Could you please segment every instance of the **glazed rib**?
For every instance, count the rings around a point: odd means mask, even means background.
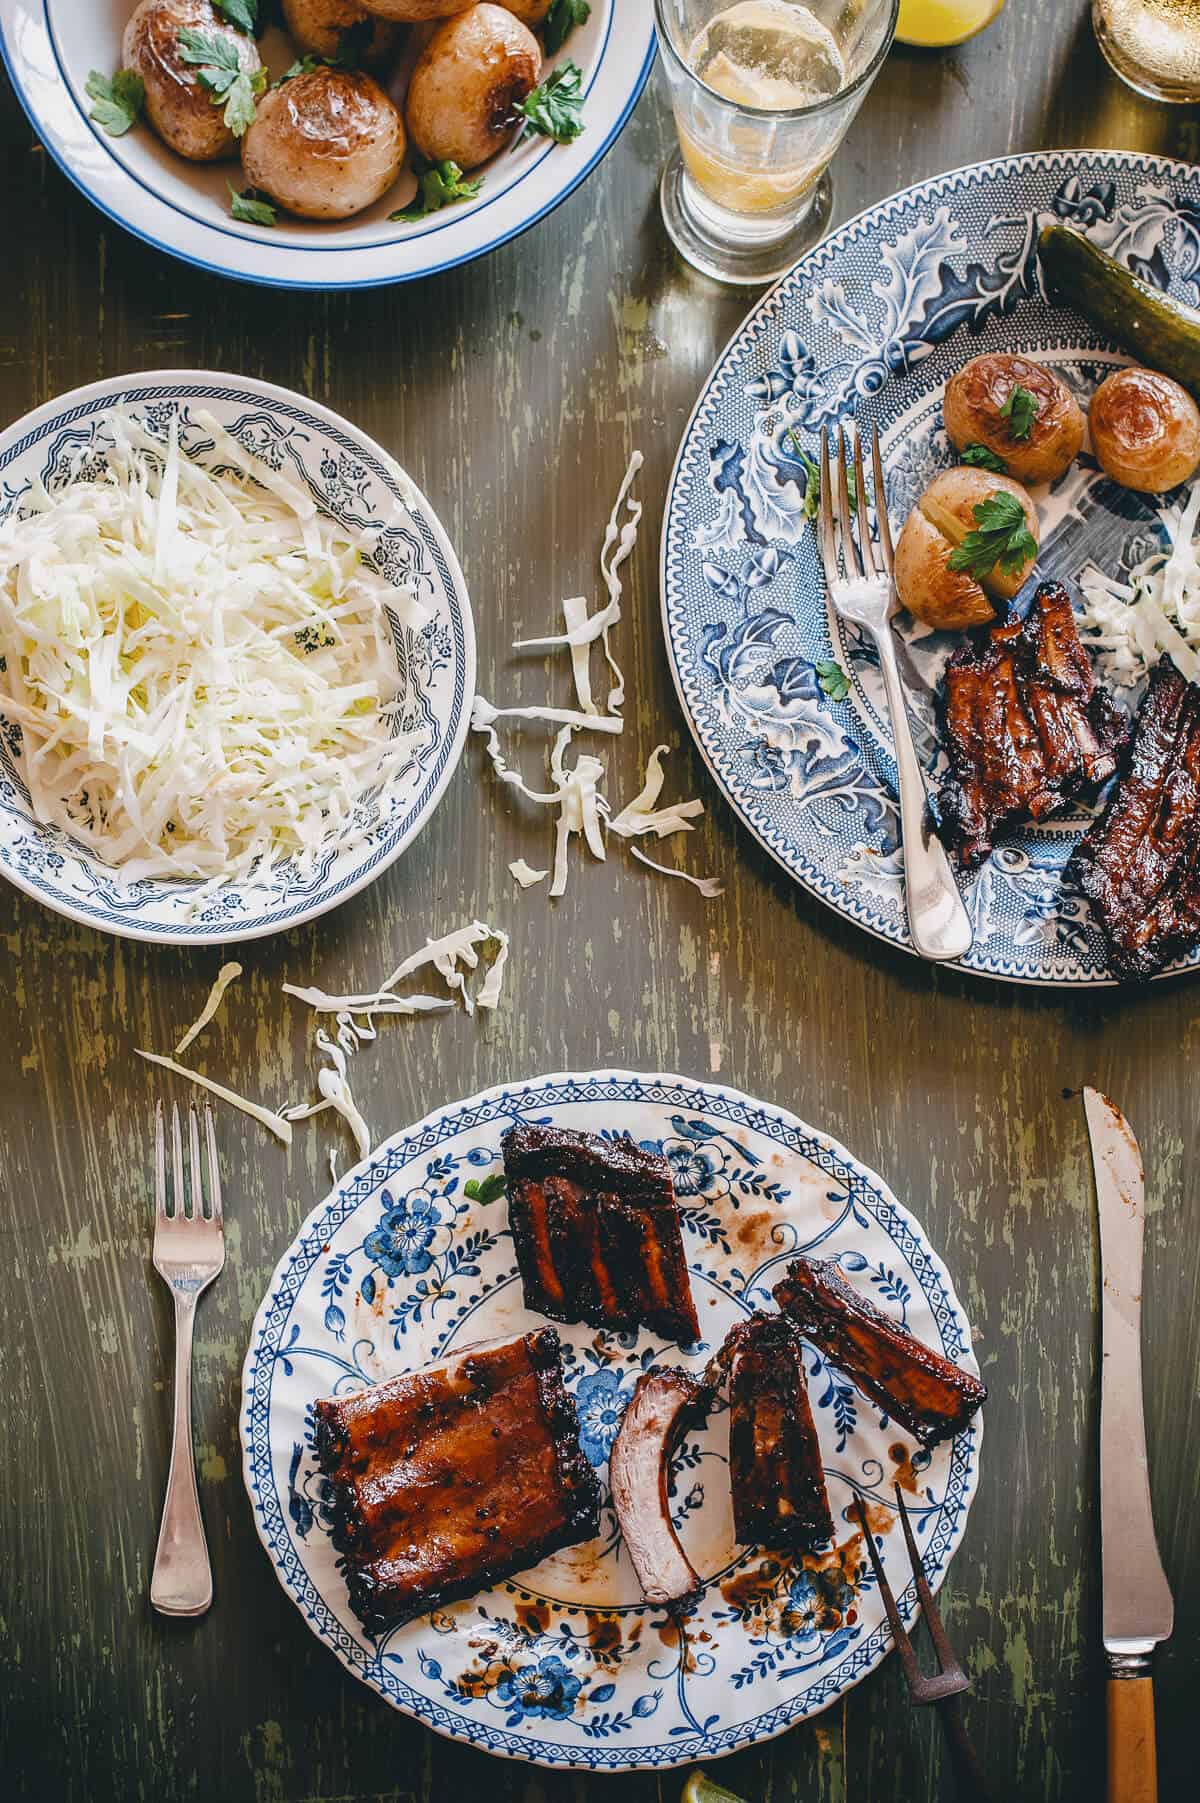
[[[1104,689],[1096,684],[1088,652],[1079,638],[1069,596],[1060,583],[1041,584],[1026,622],[999,625],[959,646],[948,663],[939,700],[943,739],[952,773],[939,792],[936,808],[939,830],[965,870],[977,868],[988,856],[999,833],[1019,822],[1049,818],[1079,796],[1093,795],[1113,774],[1128,731]]]
[[[316,1402],[316,1441],[319,1466],[333,1487],[334,1545],[344,1554],[351,1605],[369,1630],[409,1619],[533,1565],[550,1553],[593,1536],[598,1531],[600,1494],[596,1477],[580,1449],[575,1405],[563,1385],[559,1336],[545,1327],[509,1342],[468,1347],[446,1362],[397,1377],[353,1395]]]
[[[833,1529],[820,1452],[809,1401],[799,1334],[784,1315],[759,1314],[731,1330],[729,1352],[731,1396],[730,1471],[736,1537],[740,1543],[808,1551],[831,1540]]]
[[[1115,973],[1126,978],[1147,978],[1200,942],[1200,687],[1185,680],[1166,656],[1155,668],[1134,725],[1133,739],[1121,776],[1103,810],[1074,851],[1067,868],[1088,898],[1107,941],[1110,966]]]
[[[609,1474],[613,1503],[626,1548],[647,1602],[685,1612],[696,1600],[704,1586],[687,1557],[670,1517],[669,1496],[670,1459],[684,1430],[709,1408],[713,1394],[704,1380],[677,1368],[653,1367],[639,1377],[611,1450]]]
[[[784,1280],[774,1287],[773,1296],[801,1333],[854,1382],[855,1386],[928,1448],[964,1429],[987,1396],[984,1384],[911,1336],[846,1282],[836,1262],[800,1258],[789,1264]]]
[[[667,1160],[626,1138],[606,1140],[585,1132],[522,1125],[509,1130],[502,1142],[511,1225],[527,1308],[561,1322],[585,1322],[623,1332],[642,1326],[684,1345],[698,1341],[699,1331],[683,1249],[679,1213]]]

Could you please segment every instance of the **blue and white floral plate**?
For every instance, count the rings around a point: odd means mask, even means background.
[[[840,913],[882,938],[911,950],[903,899],[892,744],[875,657],[854,631],[830,616],[812,529],[804,513],[806,469],[823,425],[849,418],[880,426],[891,518],[897,528],[935,471],[957,461],[942,428],[941,397],[948,376],[981,351],[1012,350],[1053,365],[1084,403],[1112,366],[1128,361],[1071,310],[1050,305],[1035,256],[1038,231],[1046,221],[1066,221],[1153,281],[1193,304],[1200,298],[1200,170],[1181,163],[1113,152],[1075,151],[1010,157],[956,171],[907,190],[856,217],[808,255],[754,310],[719,359],[684,435],[668,497],[662,543],[663,612],[668,649],[684,711],[711,770],[743,821],[796,879]],[[1009,837],[964,888],[976,939],[963,967],[983,975],[1049,986],[1108,983],[1103,942],[1083,897],[1064,881],[1063,867],[1091,812],[1084,809]],[[1147,554],[1158,530],[1152,501],[1114,487],[1086,452],[1052,492],[1036,491],[1042,522],[1041,573],[1071,581],[1088,559],[1117,574]],[[902,659],[926,767],[940,770],[931,698],[954,640],[900,616]],[[840,687],[837,666],[850,680],[845,700],[832,699]],[[1174,968],[1200,966],[1200,950]]]
[[[92,123],[86,85],[90,70],[110,73],[120,66],[122,33],[136,0],[0,0],[0,52],[19,100],[53,159],[100,211],[140,239],[191,264],[233,279],[291,288],[358,288],[411,280],[475,259],[523,232],[564,200],[589,175],[619,136],[645,84],[655,55],[652,10],[646,0],[592,0],[590,18],[573,31],[555,62],[573,59],[583,72],[585,132],[565,147],[534,137],[503,152],[485,167],[480,195],[418,222],[392,222],[388,216],[409,201],[416,184],[408,170],[376,205],[347,222],[314,223],[281,216],[273,229],[240,224],[231,218],[228,183],[240,181],[237,161],[198,166],[172,154],[144,124],[114,140]],[[268,30],[261,44],[265,64],[276,77],[291,63],[296,51],[280,31]]]
[[[524,1309],[503,1195],[494,1196],[501,1136],[517,1119],[627,1135],[663,1151],[672,1165],[704,1344],[684,1352],[651,1336],[562,1327],[568,1385],[577,1399],[583,1448],[604,1482],[617,1423],[639,1373],[656,1360],[700,1367],[733,1322],[764,1306],[786,1261],[801,1251],[839,1260],[852,1282],[921,1338],[974,1371],[970,1329],[943,1265],[908,1210],[843,1148],[786,1112],[727,1089],[668,1076],[615,1073],[535,1078],[444,1109],[391,1139],[314,1210],[279,1263],[254,1323],[244,1372],[241,1426],[245,1476],[256,1525],[281,1582],[318,1638],[384,1699],[440,1732],[501,1754],[549,1765],[609,1770],[672,1766],[715,1757],[776,1734],[827,1706],[883,1659],[891,1642],[851,1501],[861,1495],[906,1616],[915,1610],[915,1593],[895,1515],[893,1483],[903,1485],[931,1582],[939,1583],[962,1536],[978,1477],[981,1422],[927,1455],[807,1348],[805,1357],[837,1534],[832,1552],[796,1560],[734,1544],[727,1472],[727,1415],[686,1437],[673,1466],[672,1514],[706,1589],[682,1639],[669,1617],[643,1603],[606,1497],[600,1537],[461,1603],[373,1639],[353,1616],[330,1538],[328,1496],[313,1459],[313,1402],[422,1365],[474,1341],[522,1333],[541,1321]]]
[[[184,369],[113,378],[73,391],[40,408],[0,434],[0,519],[10,513],[37,480],[53,491],[88,468],[109,441],[107,421],[116,405],[123,405],[154,434],[165,438],[175,416],[182,447],[202,457],[213,447],[194,415],[206,409],[249,451],[308,488],[320,508],[359,533],[375,565],[395,584],[409,586],[430,612],[419,632],[393,623],[405,707],[397,726],[414,732],[414,755],[359,812],[352,844],[334,843],[306,876],[286,862],[252,885],[226,885],[195,906],[196,883],[152,879],[126,884],[66,834],[35,820],[17,760],[21,729],[0,727],[0,874],[47,906],[85,924],[134,939],[197,945],[242,941],[300,925],[348,899],[395,861],[430,817],[455,770],[467,731],[476,675],[474,629],[466,587],[453,550],[429,503],[386,451],[340,416],[294,392],[246,377]]]

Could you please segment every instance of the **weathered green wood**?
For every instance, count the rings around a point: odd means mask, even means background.
[[[700,381],[746,305],[681,270],[658,227],[654,188],[669,129],[657,81],[602,171],[552,219],[484,263],[416,287],[351,296],[284,296],[217,283],[156,255],[107,225],[48,164],[10,98],[3,114],[8,272],[0,297],[0,418],[106,373],[166,365],[224,366],[301,387],[346,413],[392,448],[434,500],[460,550],[477,609],[483,691],[529,701],[567,692],[561,664],[512,660],[505,647],[589,579],[606,511],[631,447],[645,451],[646,528],[633,568],[626,647],[632,730],[611,755],[614,792],[632,792],[646,751],[669,739],[678,790],[711,798],[686,860],[727,876],[727,897],[713,906],[614,855],[551,910],[543,892],[520,895],[506,872],[511,857],[547,861],[546,823],[497,796],[474,744],[437,819],[397,870],[315,928],[246,948],[247,977],[196,1054],[267,1098],[298,1096],[311,1068],[307,1020],[279,994],[286,978],[360,986],[429,930],[480,914],[513,930],[513,982],[497,1019],[394,1021],[354,1069],[357,1094],[380,1134],[439,1102],[516,1074],[610,1062],[710,1073],[784,1102],[841,1138],[908,1198],[943,1251],[976,1322],[991,1392],[981,1494],[943,1596],[950,1627],[979,1681],[968,1718],[1001,1797],[1059,1800],[1099,1794],[1103,1739],[1095,1498],[1096,1348],[1092,1206],[1082,1114],[1060,1091],[1088,1079],[1117,1096],[1143,1139],[1154,1211],[1147,1246],[1149,1426],[1160,1540],[1179,1608],[1176,1633],[1157,1668],[1163,1797],[1190,1795],[1200,1639],[1198,1190],[1189,1157],[1196,1133],[1197,986],[1065,998],[938,975],[858,934],[793,887],[713,796],[677,710],[658,633],[657,534],[666,475]],[[232,1114],[220,1121],[230,1225],[226,1274],[200,1306],[196,1422],[217,1604],[197,1625],[154,1619],[145,1599],[167,1457],[170,1320],[149,1264],[148,1109],[156,1085],[131,1048],[168,1046],[201,1001],[221,958],[117,943],[59,921],[0,885],[5,1047],[0,1052],[0,1790],[37,1803],[197,1797],[204,1803],[597,1799],[607,1786],[493,1761],[431,1737],[363,1691],[312,1639],[260,1553],[241,1486],[235,1429],[240,1365],[250,1319],[279,1251],[326,1185],[326,1123],[300,1128],[292,1156]],[[896,51],[837,161],[839,217],[918,177],[1016,147],[1096,143],[1200,155],[1200,114],[1139,103],[1106,73],[1082,8],[1013,5],[981,39],[943,57]],[[814,1726],[724,1763],[721,1779],[752,1798],[923,1800],[938,1795],[936,1725],[913,1717],[889,1666]],[[623,1780],[629,1798],[677,1797],[676,1776]]]

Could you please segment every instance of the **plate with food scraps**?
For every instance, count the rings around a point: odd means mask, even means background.
[[[717,362],[682,440],[665,512],[661,566],[665,636],[683,709],[712,772],[747,827],[800,883],[848,920],[909,951],[892,740],[875,650],[830,609],[813,525],[820,432],[851,420],[880,431],[892,534],[927,504],[930,481],[964,461],[966,478],[991,490],[1014,476],[1029,422],[1006,417],[1008,462],[947,432],[946,385],[974,359],[1023,360],[1034,415],[1047,394],[1081,425],[1098,386],[1131,359],[1048,287],[1038,251],[1045,227],[1070,228],[1132,276],[1186,304],[1200,299],[1200,180],[1194,167],[1150,156],[1087,150],[1007,157],[925,181],[865,211],[811,252],[752,312]],[[1129,602],[1156,587],[1172,545],[1194,566],[1194,488],[1139,494],[1104,474],[1090,432],[1053,481],[1026,477],[1040,531],[1036,567],[1017,608],[1039,580],[1066,584],[1088,665],[1124,723],[1138,711],[1148,669]],[[1107,799],[1100,783],[1040,817],[1001,831],[960,880],[975,939],[961,967],[984,976],[1048,986],[1104,985],[1133,972],[1118,964],[1072,855]],[[950,773],[942,707],[947,662],[969,639],[899,612],[894,622],[917,746],[936,798]],[[1195,578],[1189,575],[1183,612],[1169,619],[1152,595],[1156,656],[1171,643],[1191,676],[1200,634],[1189,622]],[[1177,972],[1200,964],[1193,942],[1154,964]]]
[[[68,0],[0,0],[0,50],[18,98],[43,142],[63,171],[104,214],[147,243],[213,273],[260,284],[327,291],[408,281],[473,260],[522,233],[557,206],[590,174],[619,136],[647,80],[655,49],[651,9],[638,0],[524,0],[510,10],[487,4],[449,18],[408,26],[398,3],[391,18],[374,19],[339,0],[287,0],[288,31],[254,0],[142,0],[139,40],[124,41],[136,0],[109,0],[82,9]],[[356,123],[348,148],[331,123],[349,117]],[[121,71],[134,64],[144,72],[140,86]],[[496,115],[497,67],[505,109]]]
[[[474,623],[457,558],[431,506],[389,453],[342,418],[299,394],[253,379],[203,371],[162,371],[106,380],[61,396],[0,434],[0,871],[25,892],[63,915],[121,936],[206,945],[257,937],[307,922],[361,890],[400,856],[431,815],[454,772],[468,727],[475,675]]]
[[[618,1526],[608,1479],[610,1454],[635,1386],[653,1367],[702,1376],[731,1328],[775,1307],[771,1294],[793,1259],[822,1259],[879,1312],[884,1329],[937,1350],[972,1382],[971,1329],[945,1268],[910,1211],[843,1147],[783,1109],[709,1083],[620,1071],[532,1078],[439,1110],[380,1146],[313,1211],[279,1262],[253,1324],[244,1373],[241,1424],[245,1479],[257,1529],[281,1583],[321,1642],[387,1702],[444,1734],[498,1754],[549,1765],[599,1770],[666,1768],[716,1757],[774,1735],[825,1708],[884,1659],[891,1642],[854,1505],[860,1500],[907,1620],[917,1599],[898,1526],[895,1486],[900,1484],[931,1583],[938,1586],[962,1537],[980,1471],[981,1417],[929,1450],[869,1401],[806,1338],[802,1352],[834,1535],[819,1552],[791,1553],[735,1542],[729,1478],[729,1411],[720,1402],[678,1441],[669,1470],[670,1523],[699,1579],[699,1599],[681,1611],[647,1604]],[[616,1160],[666,1163],[673,1185],[700,1342],[681,1348],[667,1329],[558,1325],[561,1368],[583,1484],[596,1486],[599,1532],[483,1588],[394,1625],[364,1626],[351,1603],[337,1485],[329,1478],[319,1424],[377,1384],[521,1334],[544,1338],[550,1322],[525,1304],[500,1143],[513,1128],[594,1135]],[[448,1493],[443,1543],[455,1539]]]

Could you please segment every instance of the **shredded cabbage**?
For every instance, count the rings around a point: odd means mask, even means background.
[[[1157,514],[1167,536],[1170,549],[1156,551],[1135,567],[1127,584],[1089,566],[1079,577],[1084,600],[1081,619],[1087,643],[1100,654],[1107,675],[1125,687],[1135,686],[1164,652],[1169,654],[1184,678],[1200,682],[1200,541],[1195,534],[1200,513],[1200,486],[1197,482],[1184,502],[1161,507]]]
[[[354,843],[359,804],[407,763],[418,741],[397,723],[398,673],[393,627],[422,625],[427,613],[407,589],[394,587],[368,565],[358,537],[319,511],[305,488],[248,454],[209,414],[197,414],[219,461],[211,470],[181,451],[174,422],[164,443],[123,410],[108,420],[112,442],[99,474],[84,473],[52,494],[36,486],[0,526],[0,717],[21,728],[17,759],[37,820],[59,827],[129,882],[147,877],[200,879],[207,889],[225,881],[258,882],[280,861],[292,857],[303,879],[332,839]]]
[[[661,760],[668,754],[669,746],[661,745],[655,748],[648,759],[644,787],[637,797],[608,822],[610,830],[626,838],[652,833],[660,839],[682,832],[693,830],[691,821],[704,812],[704,804],[698,798],[659,809],[655,806],[665,781]]]
[[[201,1013],[175,1046],[174,1053],[178,1058],[199,1035],[216,1014],[228,986],[242,975],[242,966],[234,961],[221,966]]]
[[[174,1058],[136,1048],[137,1055],[147,1061],[162,1067],[210,1092],[261,1123],[286,1145],[291,1145],[292,1133],[287,1111],[278,1114],[261,1105],[245,1099],[226,1087],[177,1062]]]
[[[511,862],[508,867],[510,872],[522,888],[527,889],[543,881],[549,873],[545,868],[540,870],[532,868],[523,857]]]
[[[658,864],[636,846],[631,846],[631,851],[633,856],[649,868],[661,874],[682,880],[692,885],[707,899],[713,899],[724,893],[724,885],[719,879],[710,877],[698,877],[684,871]]]

